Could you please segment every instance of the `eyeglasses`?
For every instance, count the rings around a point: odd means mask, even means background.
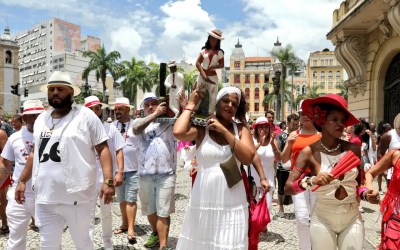
[[[125,130],[126,127],[126,124],[122,123],[121,122],[121,126],[120,133],[122,134],[126,132],[126,128]]]

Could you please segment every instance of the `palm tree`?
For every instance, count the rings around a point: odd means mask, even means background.
[[[102,92],[103,96],[102,101],[107,102],[105,93],[107,88],[106,87],[106,79],[107,73],[110,73],[112,77],[116,80],[121,67],[116,61],[122,57],[118,51],[112,51],[107,54],[105,49],[104,44],[95,51],[87,51],[83,52],[83,57],[89,57],[90,59],[89,64],[84,70],[82,74],[82,79],[87,79],[91,71],[95,71],[97,82],[100,78],[104,87]]]
[[[145,65],[144,61],[140,60],[136,60],[136,58],[132,57],[131,61],[122,61],[121,64],[123,68],[120,72],[120,76],[125,78],[121,82],[123,92],[126,97],[133,101],[135,106],[137,102],[137,92],[139,88],[145,91],[151,91],[151,87],[149,87],[151,83],[148,82],[148,72],[150,69]]]
[[[287,73],[287,69],[290,68],[292,69],[294,65],[294,63],[293,63],[297,58],[293,50],[293,49],[292,45],[288,44],[287,46],[277,51],[271,51],[272,58],[273,57],[279,59],[279,60],[282,64],[281,81],[280,92],[281,90],[281,103],[282,103],[281,107],[282,111],[282,115],[281,119],[283,119],[284,113],[284,104],[286,88],[285,84],[286,84]],[[275,112],[279,113],[279,109]]]
[[[336,87],[340,90],[339,96],[340,94],[347,102],[348,98],[348,87],[344,86],[346,85],[340,84],[337,83]]]
[[[184,74],[185,89],[187,92],[188,96],[190,96],[192,90],[199,74],[198,70],[197,69],[193,69],[193,70],[186,74]]]

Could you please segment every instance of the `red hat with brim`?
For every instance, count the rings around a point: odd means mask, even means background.
[[[355,117],[348,109],[347,103],[345,99],[341,96],[336,94],[327,94],[327,95],[311,99],[308,99],[304,100],[301,106],[302,112],[306,115],[311,119],[313,119],[313,108],[321,104],[325,103],[330,104],[336,106],[340,108],[347,114],[348,118],[344,124],[346,127],[349,126],[360,123],[360,120]]]
[[[267,124],[270,126],[270,129],[273,125],[273,123],[268,121],[269,120],[265,117],[260,117],[258,118],[257,118],[256,122],[252,124],[252,128],[255,129],[256,129],[256,127],[260,125]]]

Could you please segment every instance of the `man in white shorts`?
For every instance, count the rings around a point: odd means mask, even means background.
[[[140,187],[139,193],[140,197],[142,214],[147,216],[153,231],[148,240],[143,246],[151,248],[159,242],[160,244],[160,249],[166,249],[170,222],[170,214],[175,211],[174,195],[176,178],[176,154],[177,142],[172,133],[173,125],[168,123],[159,123],[154,120],[166,112],[166,103],[158,103],[157,97],[152,93],[146,93],[142,105],[146,117],[135,120],[133,127],[134,133],[140,137],[139,183]]]

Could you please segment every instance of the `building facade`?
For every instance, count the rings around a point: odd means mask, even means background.
[[[342,91],[341,87],[343,83],[344,75],[344,69],[342,65],[337,61],[334,51],[330,51],[326,49],[322,51],[318,51],[310,53],[308,60],[307,69],[307,74],[309,77],[309,90],[316,89],[318,94],[323,95],[330,93],[338,94]]]
[[[271,57],[246,57],[243,50],[242,46],[239,41],[234,48],[230,57],[230,65],[229,69],[224,69],[224,72],[229,72],[229,83],[240,88],[245,95],[246,100],[249,105],[249,109],[250,119],[253,119],[263,115],[268,108],[268,104],[264,107],[263,103],[264,97],[264,91],[265,83],[268,83],[270,69],[272,65],[271,62],[272,61]]]
[[[348,79],[345,83],[349,90],[349,109],[358,117],[363,117],[375,122],[383,120],[392,123],[395,117],[400,111],[399,99],[400,93],[400,0],[346,0],[341,3],[338,9],[334,10],[333,15],[333,26],[327,35],[327,38],[332,41],[335,46],[335,54],[339,61],[344,67],[348,75]]]
[[[0,114],[2,115],[5,113],[14,113],[19,111],[19,105],[18,96],[11,94],[11,86],[15,85],[19,82],[18,75],[19,77],[18,66],[18,53],[19,47],[17,43],[10,33],[10,30],[7,26],[4,31],[4,34],[0,35]],[[18,93],[23,95],[20,89]]]
[[[100,47],[101,39],[89,36],[85,37],[81,37],[81,30],[79,25],[74,24],[58,19],[54,18],[52,19],[43,21],[26,30],[19,32],[16,36],[16,40],[19,46],[19,53],[18,60],[21,88],[29,88],[29,95],[27,99],[40,99],[47,103],[47,95],[40,91],[40,87],[47,82],[53,70],[65,71],[70,72],[73,84],[80,86],[85,82],[81,78],[81,74],[84,68],[88,65],[89,59],[82,57],[82,51],[89,50],[95,50]],[[93,71],[89,77],[89,85],[96,88],[102,87],[97,82]]]

